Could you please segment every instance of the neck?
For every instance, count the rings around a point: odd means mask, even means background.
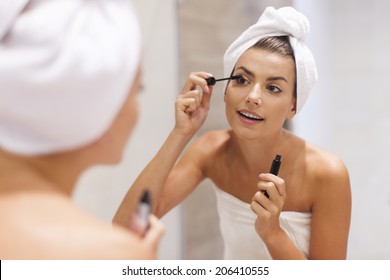
[[[0,150],[0,165],[5,173],[8,170],[13,170],[9,177],[18,181],[23,183],[17,185],[31,189],[48,189],[70,196],[80,175],[85,168],[81,162],[70,153],[66,153],[47,156],[21,156],[5,152]],[[23,178],[17,178],[12,174],[19,174]]]
[[[282,129],[278,133],[265,137],[261,139],[245,139],[234,136],[235,141],[238,152],[241,155],[244,166],[253,173],[265,173],[269,172],[272,162],[276,154],[283,155],[283,149],[286,136],[286,131]]]

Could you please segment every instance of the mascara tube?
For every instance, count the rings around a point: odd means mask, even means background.
[[[274,159],[271,166],[270,170],[269,174],[270,173],[277,176],[281,165],[281,155],[276,154],[275,159]],[[269,198],[269,194],[265,191],[263,191],[264,195],[268,198]]]
[[[137,213],[141,220],[142,224],[142,232],[144,232],[148,229],[149,223],[149,217],[151,213],[151,198],[150,194],[148,190],[145,190],[143,193],[138,205]]]
[[[272,163],[271,168],[269,173],[270,173],[277,176],[280,168],[281,162],[281,155],[276,155],[275,158]]]

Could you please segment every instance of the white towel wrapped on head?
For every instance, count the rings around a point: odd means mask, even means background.
[[[296,66],[297,88],[297,113],[302,108],[308,97],[309,93],[317,79],[317,73],[315,61],[313,55],[306,45],[305,41],[310,31],[310,27],[308,19],[302,14],[291,7],[285,7],[278,9],[269,6],[260,17],[257,23],[251,26],[234,41],[227,49],[224,56],[224,72],[225,76],[230,76],[239,58],[246,50],[250,48],[262,38],[274,36],[289,36],[289,40],[294,52]]]
[[[127,97],[140,63],[141,38],[137,19],[130,0],[103,0],[99,1],[81,0],[39,0],[21,1],[17,0],[1,7],[9,10],[1,13],[12,15],[0,22],[0,149],[20,154],[36,155],[60,152],[78,148],[97,140],[108,129]],[[28,2],[23,11],[20,10],[26,3]]]

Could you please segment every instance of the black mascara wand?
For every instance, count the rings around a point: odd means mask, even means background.
[[[207,83],[207,85],[215,85],[216,83],[217,82],[225,80],[235,80],[240,78],[243,76],[237,75],[236,76],[232,76],[227,78],[216,79],[213,77],[208,78],[206,79]]]

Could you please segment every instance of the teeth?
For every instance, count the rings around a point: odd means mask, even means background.
[[[257,120],[261,120],[263,119],[259,117],[249,113],[245,112],[240,112],[240,114],[248,118]]]

